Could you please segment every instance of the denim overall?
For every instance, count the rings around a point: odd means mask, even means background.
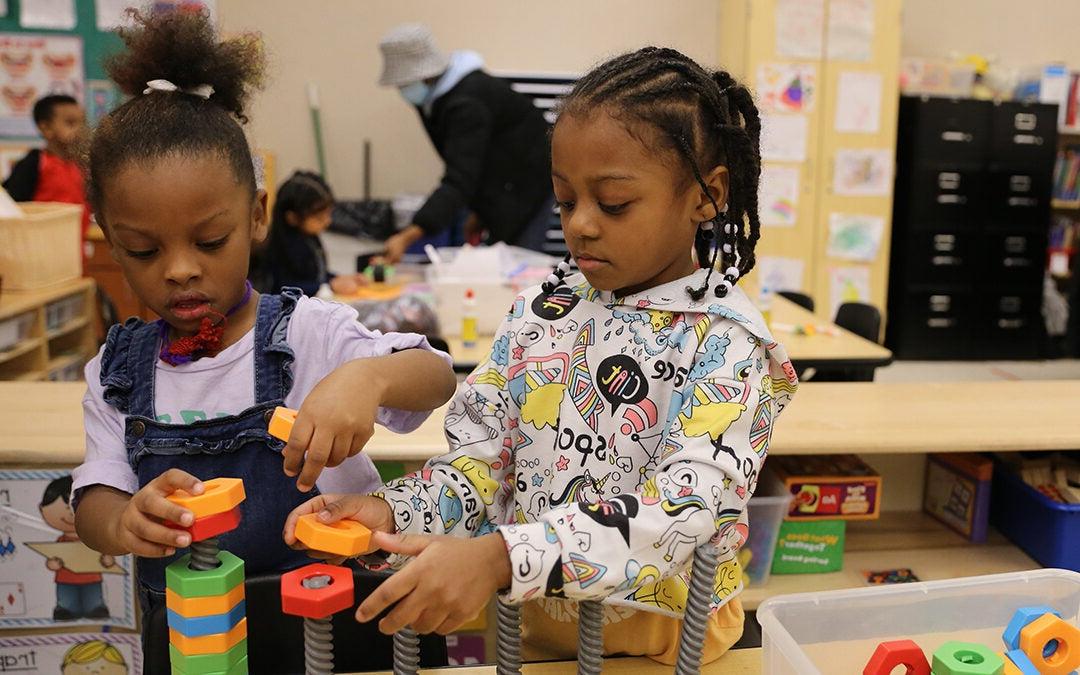
[[[275,407],[281,405],[292,384],[291,364],[295,356],[286,341],[288,322],[302,292],[284,288],[281,295],[263,295],[259,298],[253,355],[255,405],[236,415],[180,425],[157,422],[154,409],[154,376],[159,353],[160,324],[133,319],[110,330],[101,362],[101,377],[105,400],[125,415],[125,441],[129,462],[138,476],[140,489],[169,468],[179,468],[203,480],[219,477],[236,477],[244,480],[246,500],[240,505],[242,516],[239,528],[220,537],[220,546],[244,560],[246,575],[289,570],[312,561],[304,553],[287,548],[281,534],[287,514],[319,492],[302,493],[296,489],[296,479],[283,474],[282,442],[268,435],[268,423]],[[154,614],[164,614],[164,568],[187,550],[182,550],[170,558],[138,558],[136,567],[143,613],[143,646],[148,665],[154,663],[156,654],[169,658],[163,617],[154,618]]]

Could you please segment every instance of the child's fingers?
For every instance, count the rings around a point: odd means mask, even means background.
[[[295,527],[298,520],[301,516],[313,513],[321,513],[327,506],[328,502],[337,499],[339,495],[334,495],[320,494],[297,507],[288,515],[283,528],[283,538],[286,544],[295,548],[304,548],[293,546],[296,541],[295,536]]]
[[[191,535],[185,531],[174,529],[153,521],[140,514],[131,518],[125,525],[126,529],[137,538],[146,542],[164,547],[177,547],[182,548],[191,544]]]
[[[429,607],[422,610],[419,616],[405,625],[410,625],[418,634],[429,634],[435,632],[436,629],[446,621],[449,611],[442,608]],[[380,628],[393,615],[393,611],[390,616],[386,617],[380,623]],[[412,598],[410,597],[405,602]]]
[[[339,465],[349,457],[350,457],[353,446],[354,438],[351,433],[345,433],[337,435],[333,440],[332,448],[326,463],[326,467],[335,467]]]
[[[154,492],[143,491],[137,494],[136,506],[139,512],[163,520],[169,520],[186,527],[194,523],[194,515],[191,511],[176,504],[159,494]]]
[[[346,518],[362,516],[354,519],[364,522],[363,515],[366,500],[363,495],[354,495],[334,496],[328,497],[326,502],[318,513],[317,519],[324,523],[330,524]]]
[[[179,469],[173,468],[164,472],[152,481],[153,485],[163,494],[170,494],[179,489],[184,490],[193,495],[198,495],[203,493],[204,487],[201,481],[196,477],[191,474]]]
[[[137,556],[151,558],[157,558],[170,556],[175,553],[176,548],[144,540],[133,536],[126,544],[127,549],[133,554]]]
[[[467,619],[463,619],[452,612],[440,625],[435,628],[434,632],[441,635],[448,635],[458,630],[463,625],[466,623]]]
[[[315,428],[302,410],[295,421],[287,443],[283,450],[283,463],[286,476],[297,476],[304,461],[305,451],[310,447]]]
[[[333,436],[328,432],[320,429],[316,429],[311,439],[311,443],[308,447],[303,460],[303,465],[297,480],[297,488],[303,492],[310,491],[315,484],[317,478],[324,468],[333,445]]]
[[[388,552],[411,556],[416,556],[437,540],[437,537],[432,536],[409,534],[391,534],[377,531],[372,534],[371,547]]]
[[[409,594],[416,586],[416,574],[412,572],[411,565],[391,576],[376,588],[359,607],[356,614],[357,621],[366,622],[376,617],[386,609]],[[402,626],[407,625],[406,621]]]

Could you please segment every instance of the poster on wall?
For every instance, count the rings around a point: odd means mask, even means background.
[[[822,58],[825,23],[825,15],[824,0],[778,0],[776,4],[776,50],[784,58],[810,59],[818,60]]]
[[[75,0],[20,0],[20,27],[34,29],[73,30],[77,23],[75,4]]]
[[[884,149],[851,149],[838,151],[835,157],[833,187],[835,194],[847,196],[889,196],[892,186],[892,171],[893,151]]]
[[[830,316],[835,316],[840,305],[847,302],[853,302],[870,303],[871,297],[870,268],[865,266],[852,266],[848,267],[835,267],[829,268],[830,299],[831,305]]]
[[[142,672],[142,655],[139,635],[112,633],[79,633],[75,634],[55,634],[0,638],[0,672],[43,673],[69,675],[137,675]]]
[[[0,33],[0,136],[35,137],[39,134],[32,118],[32,107],[38,99],[49,94],[68,94],[82,102],[84,95],[83,41],[77,37],[14,33]]]
[[[142,9],[148,3],[135,0],[95,0],[96,22],[98,30],[104,32],[110,32],[130,23],[126,16],[126,11],[132,7]],[[153,0],[149,5],[156,11],[175,9],[190,11],[207,10],[212,20],[216,17],[216,0]]]
[[[791,63],[765,63],[758,67],[756,86],[756,93],[761,110],[766,112],[799,113],[811,112],[814,106],[817,81],[817,68],[816,64]]]
[[[829,219],[829,234],[827,255],[834,258],[864,262],[872,262],[877,256],[883,236],[885,224],[884,218],[879,216],[855,214],[831,213]]]
[[[788,291],[802,291],[805,263],[802,259],[779,256],[768,256],[764,255],[757,258],[756,271],[759,277],[761,287],[766,288],[773,292]]]
[[[135,628],[134,591],[131,556],[114,557],[97,553],[78,540],[74,525],[74,517],[68,501],[72,485],[69,471],[11,470],[0,472],[0,629],[55,626],[111,626]]]
[[[877,134],[880,129],[882,90],[882,75],[878,73],[847,71],[840,74],[839,80],[835,121],[836,132],[851,133],[864,133]]]
[[[113,82],[108,80],[88,80],[86,86],[86,109],[87,123],[94,128],[104,117],[121,103],[121,94]]]
[[[761,171],[759,197],[759,209],[761,224],[769,226],[791,227],[795,225],[799,191],[799,169],[795,167],[771,165],[767,164],[762,166]]]
[[[868,62],[871,57],[874,32],[874,0],[830,0],[827,35],[828,51],[828,58],[833,61],[842,60],[857,62]]]
[[[807,154],[808,119],[806,115],[796,114],[761,114],[760,152],[762,160],[771,161],[802,162],[806,160]]]

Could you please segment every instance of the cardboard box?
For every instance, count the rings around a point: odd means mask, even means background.
[[[991,459],[976,454],[960,453],[935,453],[928,456],[925,478],[924,510],[947,526],[975,542],[984,542],[987,536],[993,464]]]
[[[845,520],[787,521],[781,523],[771,570],[772,574],[801,574],[834,572],[842,569],[846,527]]]
[[[879,517],[882,494],[882,480],[880,475],[855,455],[824,455],[820,456],[772,456],[766,466],[794,497],[787,520],[871,520]]]

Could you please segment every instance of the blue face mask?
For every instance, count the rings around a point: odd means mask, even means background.
[[[399,87],[400,94],[410,103],[415,106],[421,106],[426,100],[431,90],[428,84],[422,81]]]

